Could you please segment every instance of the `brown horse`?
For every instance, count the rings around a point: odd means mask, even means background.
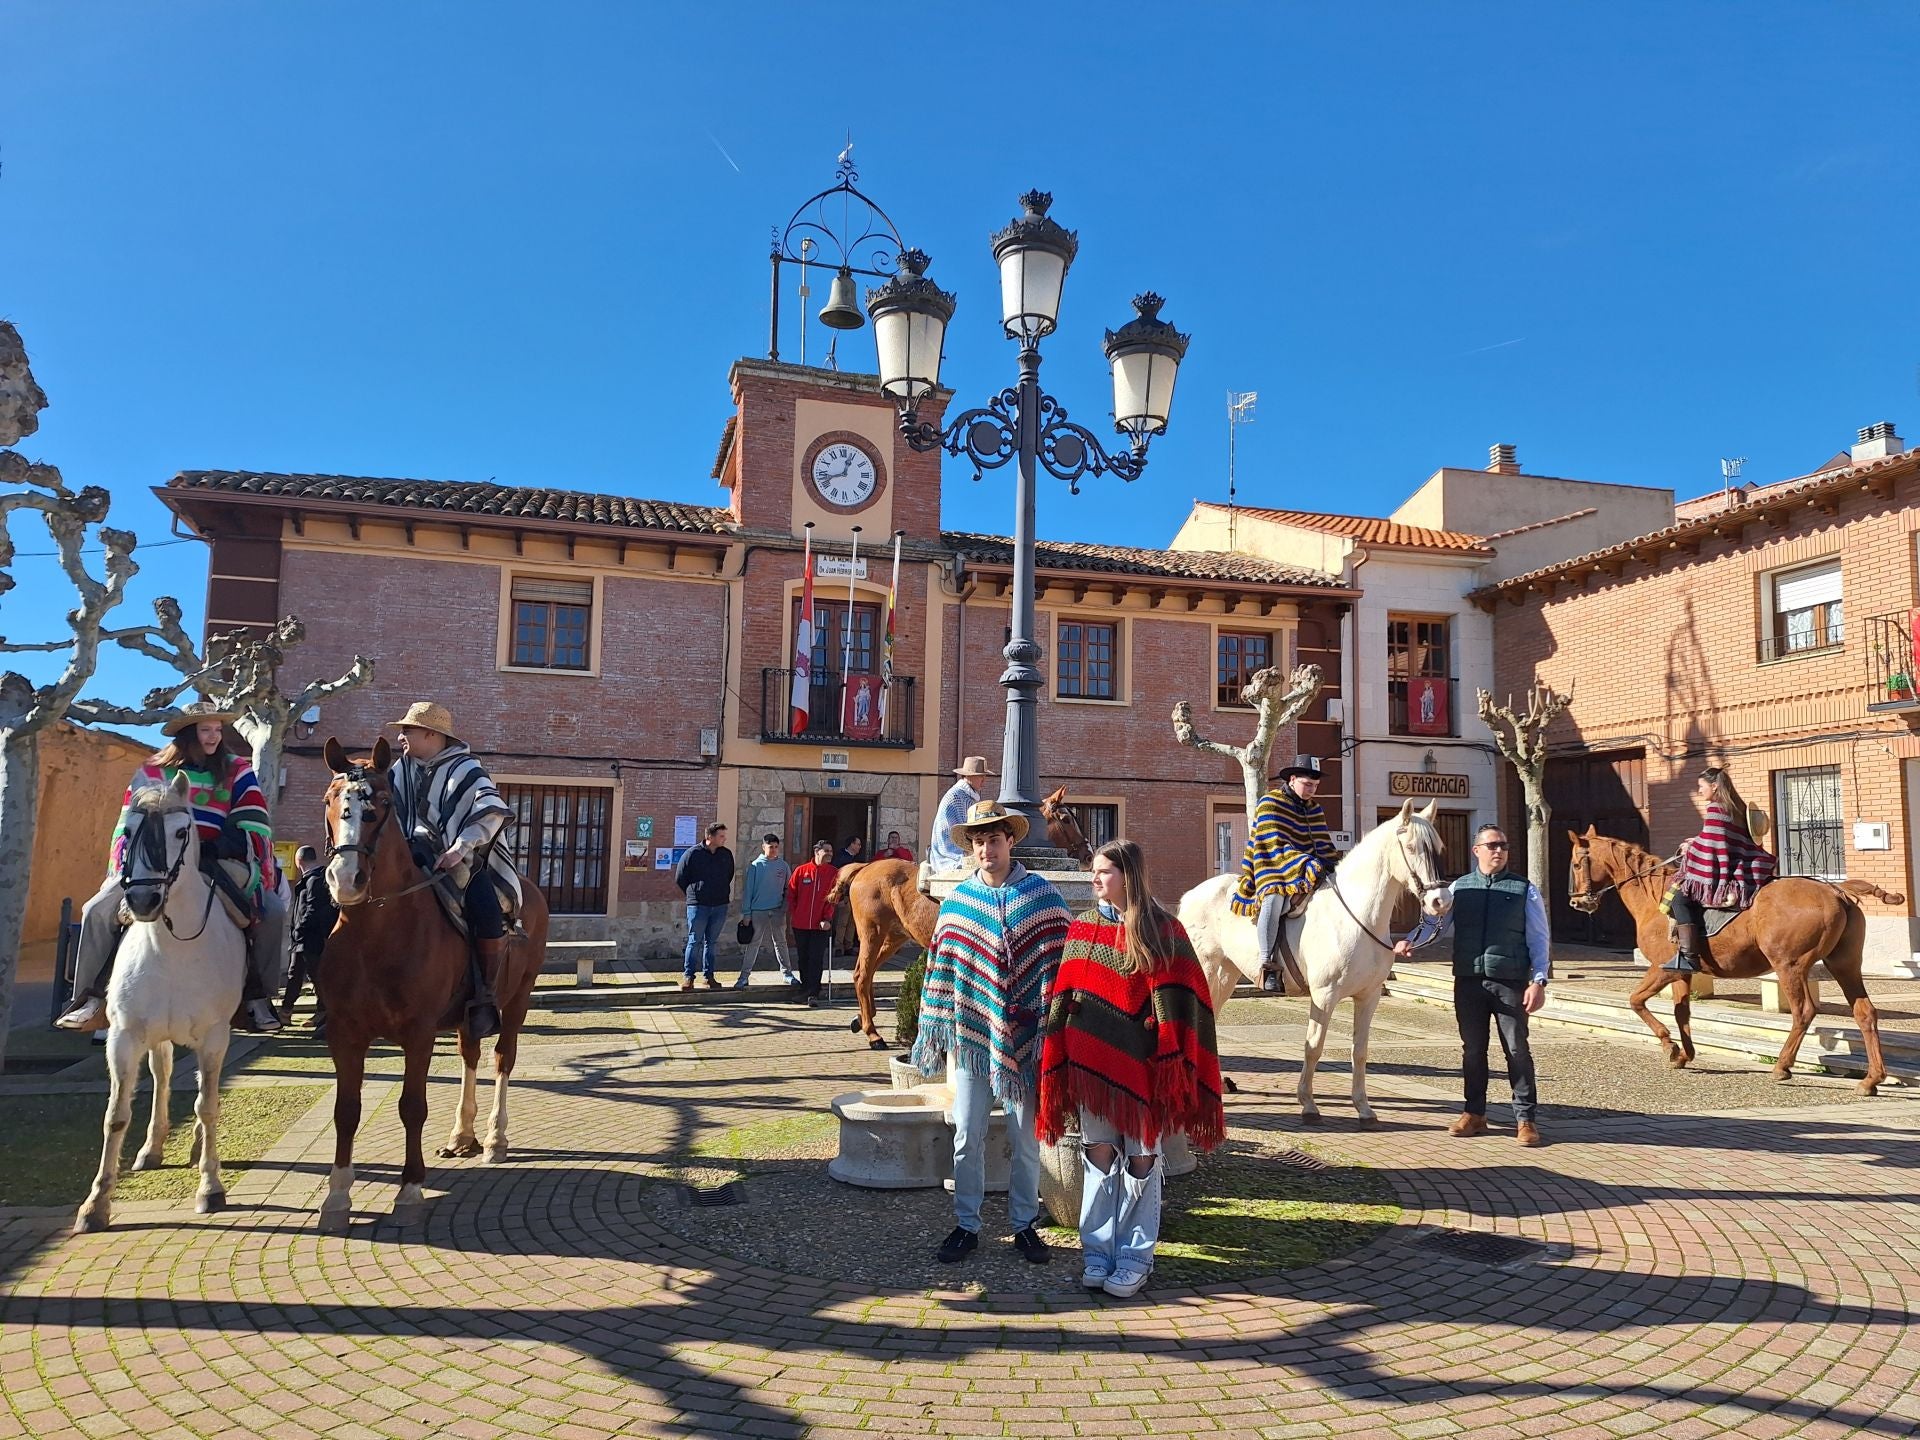
[[[351,761],[332,738],[324,751],[335,777],[324,796],[329,847],[328,884],[341,914],[322,957],[319,985],[327,1012],[327,1039],[336,1073],[335,1160],[318,1220],[321,1231],[344,1232],[349,1223],[353,1146],[360,1119],[366,1053],[376,1039],[396,1043],[405,1055],[399,1111],[407,1137],[395,1219],[418,1220],[424,1210],[422,1133],[428,1114],[426,1085],[438,1033],[458,1029],[464,1073],[460,1110],[442,1157],[463,1157],[483,1153],[474,1131],[480,1046],[462,1027],[470,981],[467,943],[448,920],[411,855],[407,840],[393,824],[394,800],[388,780],[389,746],[381,739],[366,762]],[[506,1093],[520,1034],[543,957],[549,920],[543,895],[523,878],[519,930],[509,938],[496,988],[502,1023],[495,1045],[495,1099],[484,1154],[490,1164],[506,1156]]]
[[[1868,1069],[1857,1090],[1871,1096],[1886,1076],[1877,1025],[1877,1012],[1863,985],[1861,973],[1866,925],[1858,897],[1871,896],[1894,905],[1905,899],[1862,881],[1834,883],[1802,877],[1783,877],[1760,887],[1751,906],[1713,937],[1703,971],[1716,978],[1748,979],[1773,971],[1792,1013],[1792,1026],[1772,1069],[1775,1080],[1787,1080],[1803,1038],[1817,1011],[1807,980],[1813,965],[1823,960],[1850,1005],[1868,1054]],[[1573,834],[1568,903],[1590,914],[1608,889],[1616,890],[1636,922],[1638,948],[1650,963],[1647,974],[1629,997],[1629,1005],[1667,1051],[1668,1065],[1681,1069],[1695,1056],[1690,1030],[1690,984],[1687,977],[1659,968],[1676,952],[1660,905],[1677,867],[1628,842],[1597,834],[1591,825],[1585,835]],[[1671,984],[1678,1044],[1647,1008],[1647,1000]]]
[[[836,942],[845,948],[857,935],[858,951],[853,982],[860,1013],[848,1026],[855,1033],[864,1031],[871,1050],[889,1049],[875,1027],[874,978],[885,961],[909,941],[930,947],[940,904],[918,889],[919,866],[914,861],[886,860],[850,865],[842,869],[828,899],[836,908]],[[1091,848],[1061,787],[1041,800],[1050,845],[1065,851],[1083,865],[1091,863]]]

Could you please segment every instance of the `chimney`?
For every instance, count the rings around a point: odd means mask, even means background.
[[[1857,465],[1902,454],[1905,450],[1904,442],[1895,432],[1893,422],[1881,421],[1857,431],[1858,442],[1851,449],[1851,462]]]
[[[1487,469],[1489,473],[1510,474],[1521,474],[1517,456],[1516,446],[1512,444],[1495,444],[1489,447],[1489,462]]]

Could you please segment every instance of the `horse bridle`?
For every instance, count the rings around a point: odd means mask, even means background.
[[[162,876],[135,876],[130,873],[136,845],[151,863],[157,866],[166,863],[166,839],[163,827],[155,844],[149,837],[148,827],[160,812],[141,811],[138,825],[128,836],[122,854],[118,880],[123,892],[138,887],[158,887],[160,894],[159,920],[173,937],[184,942],[197,940],[208,926],[216,885],[210,876],[207,880],[207,896],[199,928],[190,935],[183,936],[176,931],[166,910],[166,903],[174,883],[182,870],[189,847],[187,835],[183,835],[179,851]],[[189,810],[188,816],[189,826],[197,823]]]
[[[1337,886],[1337,866],[1328,876],[1327,884],[1357,928],[1377,945],[1392,953],[1394,944],[1371,931],[1360,919]],[[1431,883],[1421,874],[1406,846],[1405,835],[1402,831],[1396,835],[1396,842],[1419,891],[1424,895],[1442,887],[1437,877]]]
[[[1055,804],[1055,813],[1070,821],[1080,837],[1090,864],[1093,848],[1080,821],[1077,813],[1069,802],[1062,800]]]
[[[1617,890],[1623,885],[1656,875],[1677,862],[1678,855],[1657,861],[1651,868],[1629,874],[1596,889],[1592,886],[1590,849],[1586,861],[1587,889],[1577,894],[1569,893],[1567,900],[1569,907],[1582,910],[1581,901],[1591,902],[1593,909],[1581,911],[1589,914],[1598,909],[1598,903],[1606,895]]]
[[[330,838],[325,859],[328,864],[339,855],[357,855],[363,857],[368,869],[368,883],[370,889],[374,854],[381,834],[393,815],[395,806],[390,794],[371,833],[363,841],[340,844]],[[402,889],[383,896],[368,896],[361,900],[343,903],[350,906],[373,906],[382,905],[433,886],[438,882],[438,872],[430,871],[426,878]],[[349,792],[356,786],[366,786],[369,792],[367,801],[372,802],[373,774],[365,767],[356,765],[350,772],[342,772],[347,783],[342,795],[343,806],[349,802]]]

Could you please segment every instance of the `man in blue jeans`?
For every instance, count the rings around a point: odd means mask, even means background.
[[[687,899],[688,936],[683,965],[682,991],[693,990],[697,955],[701,956],[705,982],[709,989],[722,989],[716,975],[716,947],[726,917],[735,867],[734,856],[726,846],[727,826],[717,821],[706,828],[704,845],[690,849],[675,870],[675,882]]]

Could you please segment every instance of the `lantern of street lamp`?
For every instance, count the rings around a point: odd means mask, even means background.
[[[1179,366],[1190,339],[1157,315],[1164,299],[1149,291],[1133,299],[1137,316],[1118,330],[1106,332],[1104,348],[1112,369],[1116,431],[1128,436],[1136,448],[1143,447],[1148,438],[1165,432]]]
[[[1031,343],[1048,335],[1056,328],[1066,273],[1077,251],[1077,236],[1047,216],[1053,196],[1035,189],[1019,197],[1023,213],[992,238],[993,255],[1000,270],[1004,329],[1007,337]]]
[[[874,322],[881,388],[910,417],[917,409],[919,402],[938,387],[945,328],[955,309],[955,297],[924,276],[930,258],[917,248],[901,252],[897,274],[867,294],[867,309]]]

